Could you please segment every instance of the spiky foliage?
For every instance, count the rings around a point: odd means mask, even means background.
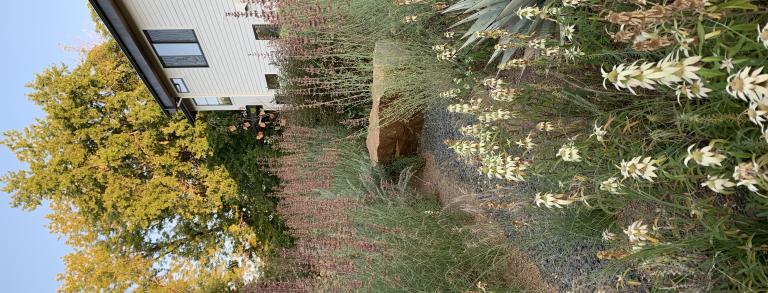
[[[539,7],[543,4],[552,1],[526,0],[461,0],[446,9],[443,13],[459,12],[467,16],[452,26],[455,27],[471,23],[462,37],[466,39],[461,48],[464,48],[475,42],[483,42],[482,32],[500,30],[507,33],[498,38],[498,45],[504,45],[512,41],[513,34],[520,34],[531,35],[539,33],[547,34],[552,25],[540,18],[526,19],[517,14],[519,10],[528,7]],[[514,48],[503,49],[498,48],[490,58],[489,63],[499,56],[502,56],[500,63],[506,63],[518,49]]]

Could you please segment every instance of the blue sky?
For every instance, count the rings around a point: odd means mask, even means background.
[[[34,74],[53,64],[77,64],[80,58],[79,53],[66,47],[78,47],[97,40],[85,0],[24,0],[20,1],[4,1],[0,19],[0,85],[3,91],[2,104],[0,108],[0,130],[20,129],[32,123],[35,117],[43,117],[43,113],[27,100],[25,94],[29,91],[24,85],[33,80]],[[47,227],[48,221],[43,217],[49,210],[44,208],[31,212],[10,208],[8,194],[0,194],[0,260],[0,292],[54,292],[58,286],[55,276],[64,269],[61,257],[70,251],[56,236],[49,233]],[[6,148],[0,146],[0,173],[24,168]]]

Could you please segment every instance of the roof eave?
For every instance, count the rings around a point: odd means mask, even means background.
[[[184,115],[189,122],[194,124],[196,120],[197,111],[193,110],[195,109],[190,109],[189,105],[185,101],[181,101],[179,104],[179,110],[181,110]]]
[[[90,4],[99,16],[118,44],[162,110],[167,115],[172,115],[177,112],[176,98],[167,87],[166,79],[158,68],[154,61],[148,58],[149,54],[146,50],[142,49],[140,41],[133,32],[131,28],[133,27],[125,16],[120,6],[113,0],[89,0]],[[195,119],[195,112],[188,109],[180,102],[182,112],[189,121],[193,123]]]

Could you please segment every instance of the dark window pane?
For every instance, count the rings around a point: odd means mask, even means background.
[[[279,28],[273,25],[261,24],[254,24],[253,28],[256,40],[264,40],[279,39]]]
[[[196,43],[162,43],[160,44],[155,44],[153,45],[158,55],[163,56],[196,56],[203,55],[200,46]]]
[[[193,43],[198,41],[195,35],[194,30],[147,30],[146,32],[149,39],[153,43],[165,43],[169,42],[182,43]]]
[[[189,67],[206,66],[208,65],[204,56],[201,55],[197,56],[162,56],[160,57],[166,67]]]
[[[185,29],[183,30],[146,30],[145,33],[156,54],[165,68],[184,67],[207,67],[208,65],[202,49],[197,41],[194,30]]]
[[[265,76],[268,89],[279,89],[280,87],[278,76],[277,74],[266,74]]]

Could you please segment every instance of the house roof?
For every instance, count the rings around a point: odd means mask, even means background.
[[[180,110],[189,121],[194,123],[196,112],[188,107],[185,103],[181,102],[177,103],[178,98],[175,97],[174,92],[170,89],[170,85],[161,68],[153,58],[152,51],[142,44],[142,37],[131,20],[124,11],[119,2],[114,0],[88,0],[114,38],[151,93],[166,115],[171,115]]]

